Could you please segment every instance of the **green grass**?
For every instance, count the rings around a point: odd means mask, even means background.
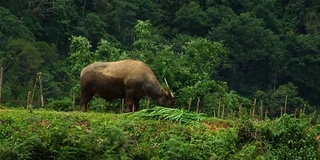
[[[272,121],[259,122],[248,119],[241,119],[237,121],[213,118],[183,110],[158,107],[156,107],[133,113],[115,114],[110,113],[82,112],[61,112],[42,110],[33,110],[33,112],[23,109],[0,109],[0,159],[99,159],[221,159],[302,159],[306,157],[310,159],[319,159],[319,149],[318,138],[320,134],[320,126],[318,121],[310,123],[311,118],[307,117],[296,119],[288,116]]]
[[[167,108],[157,106],[152,108],[143,110],[138,112],[136,112],[131,116],[134,118],[154,119],[155,120],[168,120],[174,122],[178,122],[184,124],[200,124],[205,117],[203,115],[181,109],[177,109]]]

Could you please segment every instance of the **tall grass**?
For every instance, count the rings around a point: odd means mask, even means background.
[[[184,124],[200,124],[201,121],[205,118],[203,114],[199,114],[182,109],[174,109],[157,106],[152,108],[142,110],[138,112],[133,113],[131,116],[137,118],[151,119],[158,120],[168,120],[174,122],[178,122]]]

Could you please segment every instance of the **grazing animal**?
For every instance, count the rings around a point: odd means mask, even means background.
[[[80,105],[82,111],[87,111],[87,107],[89,102],[96,93],[102,98],[106,100],[109,100],[125,98],[126,106],[126,112],[139,111],[139,102],[142,97],[147,96],[154,100],[158,105],[162,106],[171,107],[175,107],[173,94],[169,91],[169,87],[167,84],[167,89],[164,89],[160,84],[153,72],[146,64],[140,61],[134,60],[120,60],[122,61],[110,62],[95,62],[83,68],[80,75],[80,82],[81,94]]]

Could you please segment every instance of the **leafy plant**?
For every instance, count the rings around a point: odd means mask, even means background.
[[[64,98],[66,99],[58,100],[49,100],[48,105],[47,103],[46,108],[52,109],[58,111],[73,111],[72,105],[73,107],[72,100],[69,98]]]
[[[248,99],[240,96],[233,91],[229,91],[227,84],[223,82],[212,80],[202,80],[204,81],[199,81],[194,85],[185,87],[181,90],[179,94],[179,98],[177,103],[182,104],[182,106],[189,107],[194,111],[198,102],[196,98],[200,98],[200,105],[199,109],[203,113],[210,115],[214,115],[214,113],[218,114],[219,106],[222,111],[223,104],[225,108],[225,113],[229,113],[234,110],[238,110],[238,108],[241,104],[245,108],[251,108],[250,102]]]
[[[289,83],[284,85],[279,86],[276,90],[270,90],[266,92],[259,90],[253,95],[258,99],[256,100],[263,100],[263,106],[268,110],[271,117],[280,116],[281,113],[280,108],[282,107],[283,111],[286,102],[286,113],[289,114],[294,114],[296,109],[299,110],[303,109],[302,110],[308,113],[314,112],[313,111],[313,107],[311,106],[303,99],[298,95],[298,89],[293,83]]]
[[[309,159],[317,159],[318,155],[318,151],[319,144],[314,138],[316,135],[312,132],[312,128],[309,128],[309,119],[299,119],[293,118],[288,115],[284,115],[284,116],[274,121],[272,125],[264,126],[261,131],[265,131],[261,134],[268,133],[263,136],[267,142],[271,144],[272,148],[271,150],[271,154],[278,159],[295,159],[303,157]]]
[[[87,112],[61,112],[41,110],[35,110],[31,113],[24,109],[8,109],[0,110],[0,158],[5,160],[16,159],[131,159],[228,159],[315,159],[319,158],[319,144],[320,126],[316,115],[309,116],[303,115],[297,118],[287,115],[275,120],[268,120],[261,123],[244,118],[237,121],[210,118],[178,109],[155,107],[134,113],[126,114],[118,114]]]
[[[198,114],[193,112],[187,111],[183,109],[174,109],[157,106],[151,108],[142,110],[134,113],[134,114],[131,115],[135,118],[139,117],[140,118],[154,119],[163,120],[168,120],[174,122],[179,122],[185,124],[195,124],[199,123],[204,119],[203,115]]]

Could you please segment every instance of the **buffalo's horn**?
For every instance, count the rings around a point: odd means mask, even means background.
[[[170,89],[169,85],[166,79],[165,77],[164,80],[168,89],[169,91]]]
[[[172,97],[174,97],[173,93],[170,91],[170,88],[168,83],[166,79],[167,78],[164,78],[165,84],[166,82],[167,89],[171,96]]]

